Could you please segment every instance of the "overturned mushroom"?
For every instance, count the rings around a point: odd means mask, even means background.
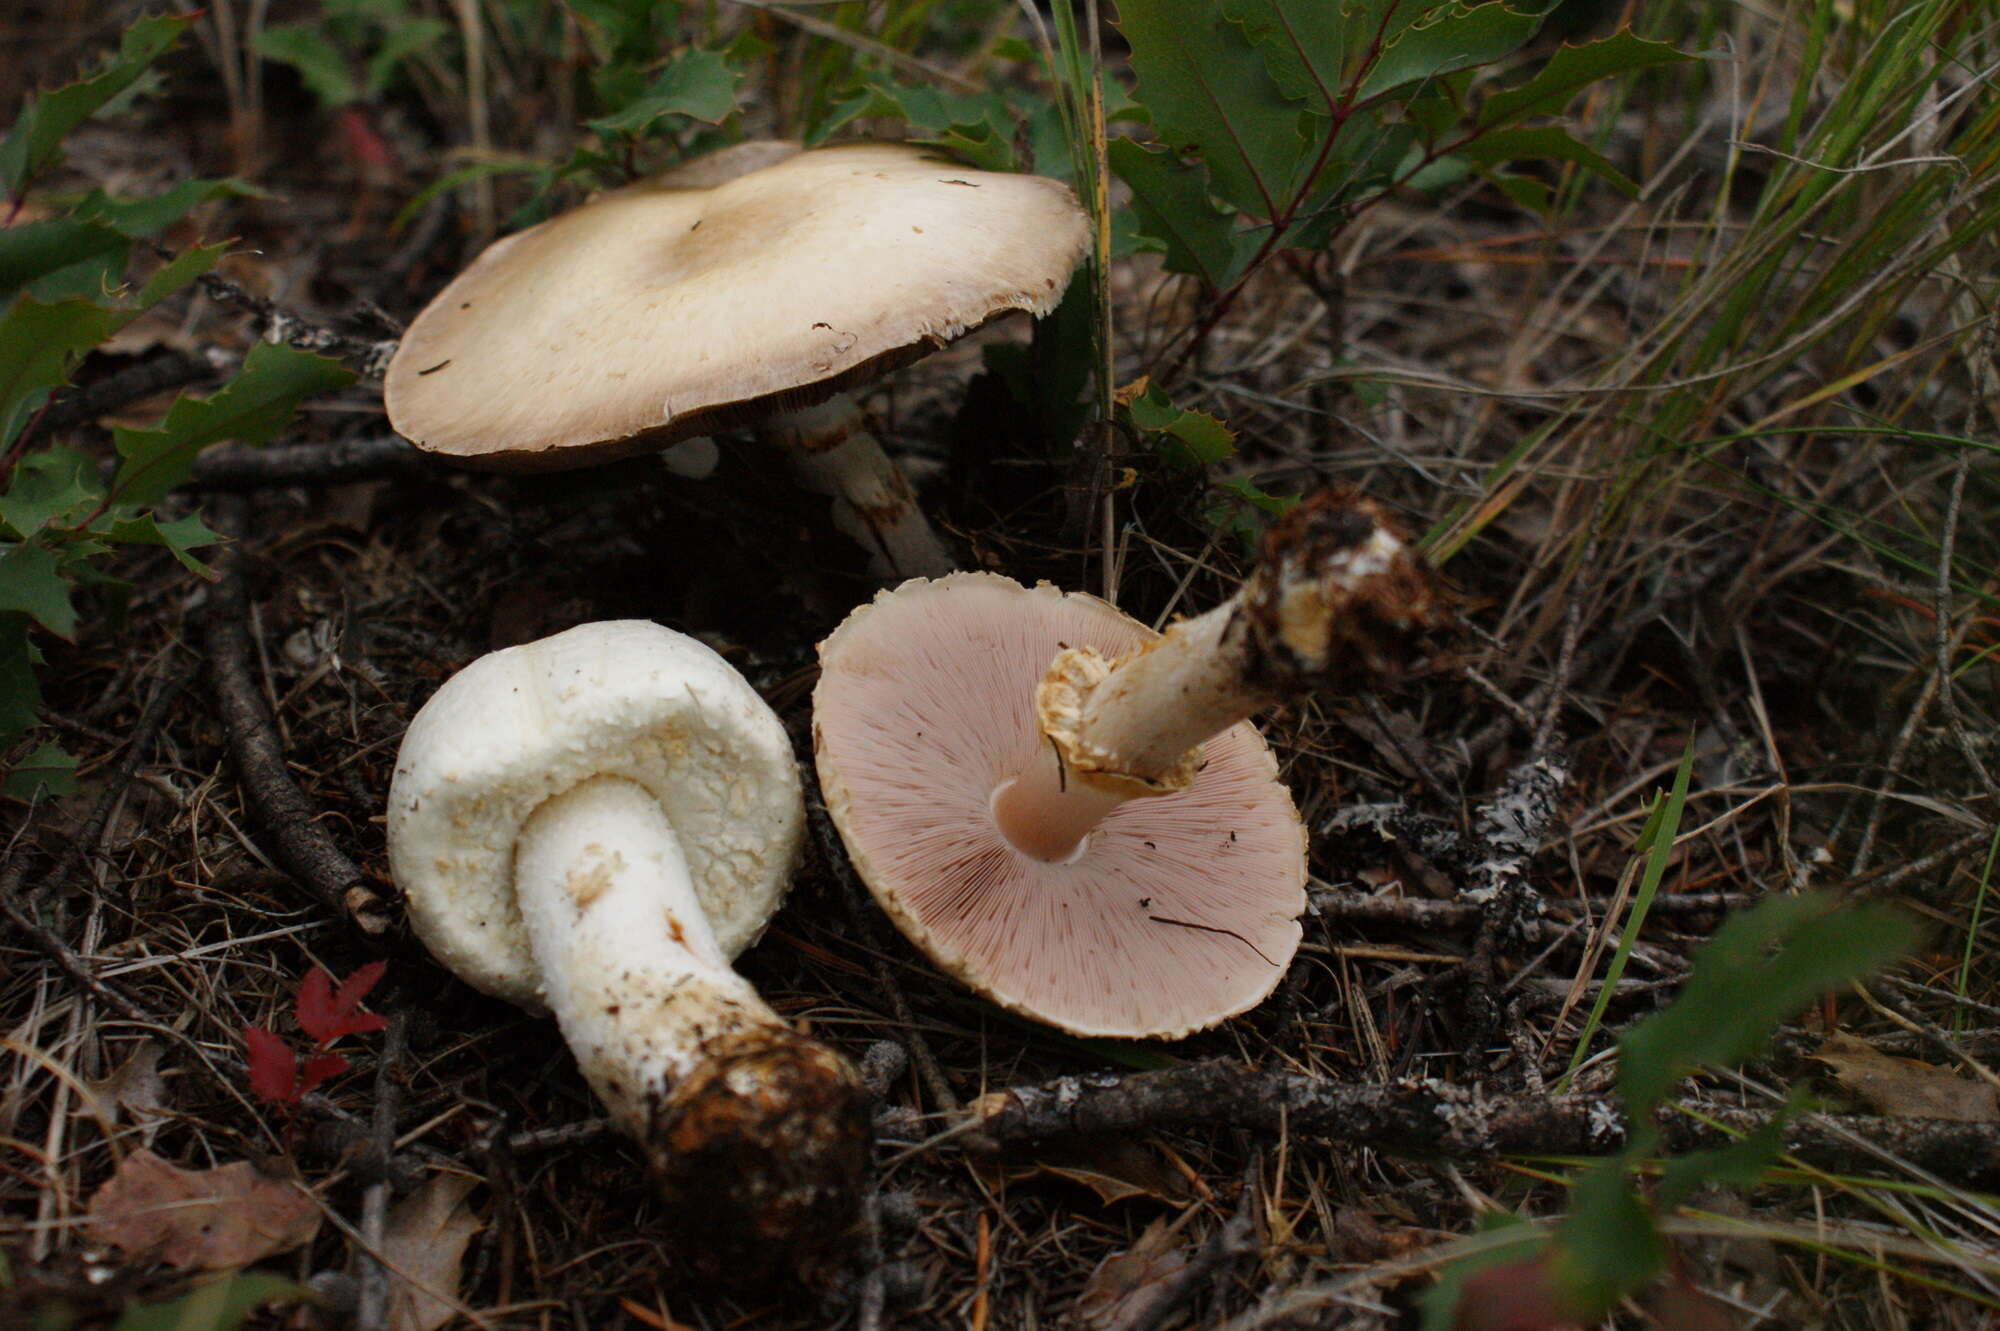
[[[1233,600],[1158,637],[1096,598],[977,573],[908,582],[858,610],[821,645],[822,677],[813,698],[818,769],[828,804],[858,871],[903,931],[947,971],[1005,1007],[1077,1034],[1177,1038],[1255,1005],[1276,985],[1299,942],[1305,868],[1305,835],[1266,744],[1245,718],[1273,702],[1313,687],[1361,685],[1398,667],[1415,635],[1441,622],[1443,610],[1429,574],[1380,506],[1342,491],[1311,499],[1266,536],[1263,563]]]
[[[777,719],[733,668],[701,643],[645,621],[595,623],[480,658],[451,678],[414,718],[398,756],[387,815],[390,861],[416,929],[438,959],[475,988],[554,1015],[587,1080],[620,1129],[639,1142],[671,1203],[670,1213],[700,1240],[698,1260],[719,1271],[803,1263],[837,1240],[852,1220],[867,1156],[864,1099],[856,1073],[835,1053],[793,1031],[729,965],[775,912],[802,842],[803,809],[791,748]]]
[[[748,143],[684,165],[660,178],[619,190],[492,245],[412,322],[384,379],[391,424],[420,447],[468,465],[521,470],[569,467],[661,448],[729,426],[765,422],[810,486],[836,495],[836,523],[871,549],[877,572],[930,575],[953,563],[917,507],[910,485],[870,433],[845,389],[905,365],[1011,310],[1044,315],[1057,303],[1088,243],[1085,215],[1066,186],[1041,177],[971,170],[922,147],[858,142],[806,152],[786,143]]]

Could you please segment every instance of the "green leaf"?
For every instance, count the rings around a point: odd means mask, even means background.
[[[1212,289],[1221,290],[1235,280],[1256,250],[1256,236],[1238,228],[1235,217],[1218,208],[1209,196],[1206,169],[1177,162],[1170,154],[1152,151],[1129,139],[1119,138],[1107,144],[1108,159],[1113,171],[1133,190],[1133,209],[1143,234],[1163,250],[1168,271],[1196,274]]]
[[[102,498],[93,461],[79,449],[54,447],[29,453],[16,466],[6,493],[0,496],[0,523],[7,538],[25,539],[47,526],[63,526],[80,519],[84,510],[96,507]]]
[[[348,60],[311,21],[266,26],[258,35],[255,45],[258,55],[294,67],[308,89],[323,108],[331,110],[361,100],[362,88],[353,76]]]
[[[1910,922],[1890,906],[1872,902],[1841,904],[1823,893],[1770,899],[1728,921],[1694,956],[1692,972],[1672,1005],[1635,1026],[1620,1042],[1618,1085],[1629,1115],[1637,1122],[1662,1103],[1680,1077],[1702,1065],[1735,1065],[1761,1051],[1778,1024],[1821,995],[1869,975],[1904,952],[1914,939]]]
[[[1300,502],[1297,497],[1271,495],[1248,477],[1234,477],[1212,483],[1211,489],[1220,493],[1221,498],[1207,508],[1204,516],[1209,525],[1234,537],[1247,553],[1254,553],[1265,526],[1259,515],[1266,520],[1282,517]]]
[[[401,64],[438,41],[449,31],[441,20],[406,17],[388,29],[374,53],[368,58],[364,78],[364,94],[369,101],[377,100],[383,95]]]
[[[0,188],[18,198],[27,180],[57,157],[62,137],[136,82],[152,60],[169,48],[195,19],[196,14],[171,14],[138,19],[123,32],[118,54],[106,58],[95,73],[74,83],[29,98],[6,138],[0,141]]]
[[[121,461],[111,490],[117,503],[143,506],[152,503],[187,478],[196,454],[221,440],[261,443],[287,424],[300,400],[352,383],[356,376],[336,361],[281,345],[260,342],[248,355],[238,376],[206,399],[180,396],[157,427],[149,430],[117,429],[113,436]]]
[[[111,1331],[235,1331],[249,1314],[266,1303],[279,1301],[304,1302],[313,1300],[311,1291],[279,1277],[258,1272],[231,1272],[203,1284],[180,1297],[156,1303],[129,1305]]]
[[[76,793],[78,786],[75,778],[76,758],[54,743],[45,742],[11,766],[0,784],[0,791],[9,797],[26,802],[46,797],[60,797]]]
[[[1197,150],[1207,167],[1219,196],[1242,211],[1260,217],[1275,217],[1291,198],[1311,145],[1304,130],[1308,117],[1274,80],[1261,51],[1242,26],[1223,17],[1219,0],[1123,0],[1118,23],[1131,48],[1131,61],[1138,78],[1137,93],[1168,148]]]
[[[1581,90],[1602,79],[1659,65],[1685,61],[1693,58],[1666,44],[1640,38],[1623,29],[1607,39],[1579,46],[1564,45],[1525,85],[1493,94],[1480,106],[1476,122],[1483,127],[1500,126],[1535,114],[1559,114]]]
[[[193,549],[217,544],[226,538],[209,528],[198,514],[161,523],[155,514],[145,513],[134,516],[120,518],[110,524],[106,531],[107,538],[115,542],[165,547],[188,571],[206,577],[210,572],[208,566],[188,553]]]
[[[1636,197],[1639,187],[1606,158],[1558,126],[1506,129],[1479,135],[1457,149],[1458,155],[1482,168],[1490,168],[1504,162],[1530,158],[1544,158],[1574,162],[1610,184],[1628,197]]]
[[[113,228],[73,217],[43,219],[0,229],[0,304],[24,289],[43,303],[92,298],[117,281],[124,268],[130,247],[127,240]]]
[[[66,640],[75,633],[77,616],[70,598],[71,586],[63,574],[62,557],[39,543],[24,540],[0,552],[0,613],[14,612],[26,615]]]
[[[10,446],[53,388],[64,383],[75,360],[107,337],[114,326],[114,312],[90,302],[73,300],[49,304],[21,298],[0,321],[0,449]]]
[[[1539,12],[1520,12],[1495,0],[1470,6],[1445,6],[1404,31],[1374,62],[1356,93],[1359,101],[1364,103],[1406,85],[1428,81],[1450,73],[1489,64],[1515,51],[1535,34],[1544,19]]]
[[[103,223],[127,237],[150,236],[180,220],[200,205],[215,199],[227,197],[268,197],[267,193],[245,182],[229,178],[186,180],[153,197],[136,199],[113,198],[95,189],[79,201],[71,216]]]
[[[1795,1092],[1784,1108],[1750,1134],[1723,1147],[1693,1153],[1666,1161],[1655,1189],[1655,1203],[1662,1212],[1671,1212],[1702,1185],[1712,1182],[1747,1188],[1760,1183],[1769,1167],[1782,1150],[1785,1125],[1804,1103],[1804,1096]]]
[[[1632,1187],[1629,1153],[1601,1161],[1584,1172],[1572,1187],[1572,1209],[1559,1228],[1555,1269],[1566,1307],[1580,1321],[1594,1321],[1652,1278],[1664,1263],[1667,1251],[1650,1212]]]
[[[586,122],[599,136],[624,135],[638,136],[647,132],[660,118],[676,114],[711,123],[719,122],[735,110],[737,74],[717,51],[693,50],[669,62],[637,98],[622,107],[614,114]]]
[[[1349,22],[1346,6],[1336,0],[1223,0],[1222,10],[1229,19],[1239,24],[1261,53],[1274,83],[1285,97],[1332,113],[1347,82],[1343,70]]]
[[[1125,405],[1133,426],[1158,435],[1157,449],[1172,467],[1182,470],[1193,470],[1227,460],[1235,454],[1235,434],[1224,423],[1212,415],[1176,407],[1155,387]]]
[[[227,252],[228,243],[209,246],[194,246],[183,252],[152,275],[141,288],[136,301],[136,309],[148,308],[213,269]]]
[[[0,743],[11,743],[39,723],[37,711],[41,698],[35,667],[42,663],[41,655],[30,638],[31,621],[23,614],[0,614]]]

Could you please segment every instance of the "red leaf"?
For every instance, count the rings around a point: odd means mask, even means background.
[[[382,978],[388,964],[382,960],[363,965],[342,982],[335,996],[335,1008],[347,1021],[345,1033],[364,1033],[387,1027],[387,1018],[380,1015],[358,1012],[360,1003]]]
[[[251,1026],[244,1029],[244,1037],[251,1089],[259,1098],[277,1105],[294,1105],[299,1099],[297,1062],[293,1052],[278,1036],[263,1028]]]
[[[1465,1279],[1454,1325],[1456,1331],[1565,1331],[1581,1326],[1579,1318],[1568,1307],[1556,1279],[1551,1255],[1545,1252],[1536,1256],[1487,1268]]]
[[[323,968],[316,967],[300,985],[297,1013],[300,1027],[320,1045],[328,1045],[343,1035],[364,1033],[384,1028],[387,1023],[383,1016],[357,1012],[361,1000],[380,980],[386,969],[386,963],[378,961],[360,967],[334,990],[331,978]]]
[[[316,966],[300,984],[296,1008],[296,1016],[302,1030],[318,1042],[325,1043],[338,1036],[337,1017],[333,1007],[333,987],[331,978],[324,968]]]
[[[327,1079],[346,1071],[349,1065],[347,1059],[336,1053],[322,1052],[307,1059],[300,1074],[298,1092],[300,1098],[314,1090]]]

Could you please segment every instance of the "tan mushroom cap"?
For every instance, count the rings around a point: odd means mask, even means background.
[[[742,145],[713,173],[692,162],[661,180],[626,188],[491,245],[413,321],[385,375],[385,400],[393,427],[419,446],[467,464],[507,469],[555,469],[657,448],[775,410],[801,406],[920,357],[996,316],[1019,309],[1042,315],[1056,304],[1087,245],[1087,223],[1071,191],[1049,178],[971,170],[923,148],[893,143],[858,143],[788,154],[789,145]],[[770,158],[777,162],[736,176],[729,173]]]
[[[979,573],[957,573],[939,580],[908,582],[854,612],[820,647],[823,673],[813,700],[818,771],[828,805],[859,872],[899,927],[946,971],[1007,1009],[1080,1035],[1176,1038],[1254,1006],[1275,987],[1300,942],[1306,865],[1304,831],[1267,745],[1252,724],[1237,724],[1206,743],[1206,763],[1186,791],[1131,801],[1111,811],[1068,864],[1034,860],[1017,851],[996,828],[990,809],[992,790],[1046,753],[1034,716],[1035,687],[1061,647],[1086,645],[1119,655],[1157,636],[1096,597]]]

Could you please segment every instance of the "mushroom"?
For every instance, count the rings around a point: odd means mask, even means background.
[[[807,1261],[849,1227],[867,1160],[865,1100],[857,1074],[839,1055],[794,1031],[729,966],[775,912],[802,845],[804,814],[796,765],[782,725],[742,677],[705,644],[646,621],[592,623],[480,658],[449,679],[413,718],[397,758],[386,817],[390,863],[417,932],[436,957],[475,989],[554,1016],[587,1081],[619,1129],[641,1145],[678,1221],[690,1222],[711,1269]]]
[[[1346,490],[1309,499],[1266,535],[1260,567],[1231,601],[1158,636],[1097,598],[975,572],[907,582],[857,610],[819,647],[823,671],[813,699],[817,769],[828,807],[858,872],[902,931],[948,973],[1010,1010],[1079,1035],[1177,1038],[1254,1006],[1274,988],[1299,944],[1307,841],[1268,746],[1246,718],[1273,702],[1312,687],[1360,685],[1398,668],[1416,635],[1442,622],[1443,606],[1429,573],[1384,509]]]
[[[571,467],[657,449],[730,426],[763,422],[811,487],[836,495],[836,523],[871,549],[877,572],[938,574],[953,562],[845,389],[906,364],[1015,309],[1041,316],[1055,306],[1088,245],[1087,220],[1070,190],[1049,178],[972,170],[922,147],[877,141],[806,151],[785,142],[751,142],[691,162],[492,244],[414,319],[385,375],[385,401],[392,425],[418,446],[469,466],[524,470]]]

